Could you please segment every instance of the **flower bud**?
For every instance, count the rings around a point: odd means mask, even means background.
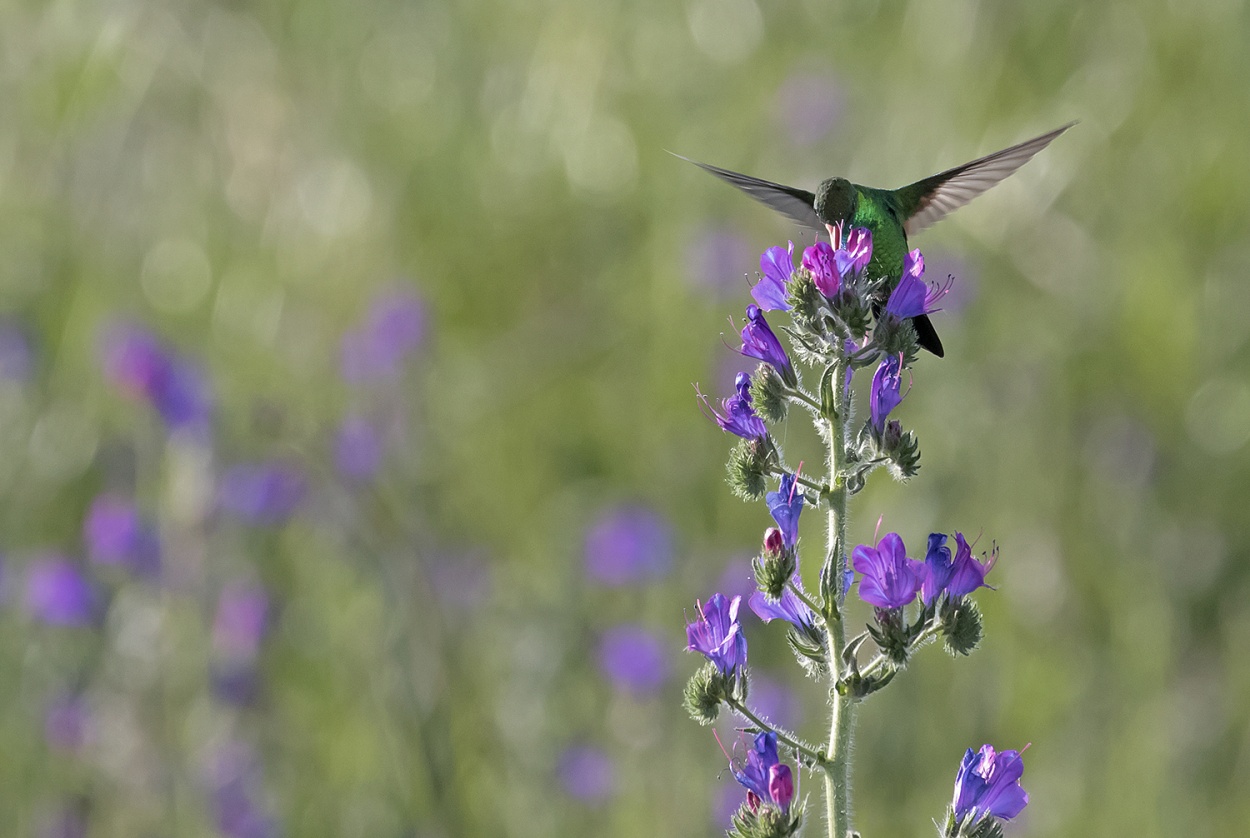
[[[753,809],[749,802],[743,804],[733,816],[732,829],[726,834],[731,838],[788,838],[799,834],[802,824],[802,810],[797,806],[787,811],[771,806],[760,805],[758,801]]]
[[[724,677],[713,663],[708,662],[691,676],[683,691],[683,705],[692,718],[701,725],[711,725],[719,715],[720,704],[722,700],[730,695],[731,685],[728,678]]]
[[[745,500],[758,500],[765,494],[767,487],[765,478],[777,461],[777,451],[769,438],[759,438],[750,440],[742,439],[731,452],[727,467],[727,480],[734,494]]]
[[[777,424],[787,418],[788,402],[784,393],[784,382],[774,368],[766,364],[761,364],[751,378],[750,394],[756,413],[768,423]]]
[[[792,773],[790,767],[782,762],[770,767],[769,776],[769,792],[774,802],[783,809],[788,808],[794,792]]]
[[[964,598],[957,600],[946,600],[941,607],[941,630],[944,636],[944,646],[951,655],[969,655],[979,644],[982,634],[982,619],[978,608],[971,599]]]
[[[771,527],[766,530],[763,543],[765,555],[770,558],[779,556],[785,549],[784,537],[781,531],[775,527]]]
[[[880,451],[891,460],[890,467],[891,473],[899,480],[906,480],[916,475],[920,465],[920,452],[917,439],[913,431],[903,432],[901,425],[897,420],[891,420],[887,424],[877,443]]]

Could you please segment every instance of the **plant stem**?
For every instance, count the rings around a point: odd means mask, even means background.
[[[824,756],[816,749],[802,742],[785,731],[776,727],[761,719],[742,703],[733,699],[726,699],[727,704],[762,731],[770,731],[776,734],[778,740],[797,752],[803,754],[814,764],[818,765],[824,763]]]
[[[846,838],[851,831],[850,746],[854,723],[854,702],[852,696],[840,694],[837,687],[843,668],[842,658],[846,643],[844,621],[839,613],[839,618],[826,621],[830,659],[830,691],[831,711],[830,734],[825,756],[825,786],[829,838]],[[833,489],[829,494],[827,550],[824,572],[837,578],[836,590],[841,586],[846,533],[847,497],[845,482],[839,470],[845,458],[849,413],[848,395],[842,383],[847,362],[843,359],[838,364],[833,377],[835,393],[833,414],[821,417],[828,425],[828,483]]]

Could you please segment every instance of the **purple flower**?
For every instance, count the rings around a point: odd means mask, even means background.
[[[154,572],[159,566],[159,544],[156,534],[142,519],[134,502],[116,495],[102,493],[93,500],[83,525],[83,535],[91,561],[107,565],[118,565],[142,572]]]
[[[923,258],[919,250],[912,250],[905,258],[903,275],[887,301],[885,312],[900,320],[911,318],[936,311],[936,303],[950,291],[950,283],[944,286],[929,286],[922,278],[924,271]]]
[[[720,401],[723,413],[710,406],[706,397],[700,396],[704,405],[711,413],[713,419],[721,429],[746,439],[757,439],[767,435],[767,428],[754,410],[750,393],[750,375],[744,372],[737,375],[735,382],[736,395]]]
[[[31,347],[24,330],[16,323],[6,319],[0,321],[0,378],[23,381],[29,378],[33,364]]]
[[[887,533],[875,548],[860,544],[853,550],[853,568],[862,575],[859,588],[860,597],[869,604],[886,609],[896,609],[905,606],[914,599],[925,577],[925,563],[907,558],[903,541],[896,533]]]
[[[860,273],[866,269],[871,260],[873,251],[872,233],[869,229],[862,227],[856,227],[851,229],[844,247],[837,252],[843,255],[838,259],[840,272],[844,275],[849,272]]]
[[[229,838],[273,838],[280,833],[277,823],[264,807],[261,769],[259,761],[251,748],[241,742],[231,742],[219,749],[210,767],[208,779],[211,808],[218,831]]]
[[[971,548],[961,533],[956,532],[955,536],[957,544],[956,553],[952,563],[950,577],[944,588],[951,598],[955,599],[971,593],[980,587],[989,587],[984,581],[986,575],[997,561],[997,552],[992,552],[987,561],[981,562],[972,556]]]
[[[352,416],[345,419],[339,427],[335,438],[334,453],[335,466],[339,474],[350,481],[360,483],[369,481],[376,475],[381,465],[384,452],[382,439],[373,423],[363,417]]]
[[[761,308],[767,311],[780,310],[786,311],[792,308],[786,300],[787,292],[787,284],[793,272],[793,242],[789,242],[789,250],[776,246],[767,249],[760,257],[760,269],[763,276],[751,290],[752,297]]]
[[[45,707],[44,724],[45,740],[52,749],[65,752],[77,752],[83,748],[89,737],[89,716],[86,702],[81,696],[69,693],[54,696]]]
[[[599,646],[599,662],[601,670],[607,679],[618,689],[639,695],[653,693],[665,683],[669,673],[669,663],[666,642],[650,630],[638,625],[621,625],[608,630],[602,637]]]
[[[52,625],[69,626],[81,626],[90,623],[96,615],[97,603],[96,592],[76,564],[63,557],[54,556],[37,560],[28,569],[25,592],[25,603],[28,610],[35,618]]]
[[[841,277],[841,272],[838,268],[835,251],[829,243],[823,241],[819,241],[805,249],[802,258],[802,267],[809,271],[818,290],[827,298],[832,298],[837,295],[840,289]]]
[[[167,425],[173,428],[199,428],[207,424],[211,411],[211,397],[208,384],[199,368],[168,350],[148,330],[132,325],[121,325],[113,328],[106,334],[103,345],[103,365],[106,376],[117,386],[132,397],[149,401]]]
[[[781,532],[784,544],[788,548],[793,548],[797,541],[799,517],[804,503],[804,496],[802,490],[796,486],[795,474],[785,473],[780,478],[778,491],[766,493],[766,500],[770,513]]]
[[[616,784],[615,765],[610,756],[601,749],[587,745],[576,745],[566,749],[559,759],[557,771],[562,786],[568,795],[583,802],[600,802],[614,794]]]
[[[279,524],[286,521],[302,501],[306,490],[306,482],[302,471],[293,465],[273,461],[238,465],[228,468],[222,476],[219,488],[218,499],[221,508],[248,523],[260,525]]]
[[[900,404],[904,396],[901,392],[901,355],[889,355],[883,359],[873,377],[870,392],[870,403],[871,425],[879,436],[884,433],[886,419],[891,411]]]
[[[778,601],[772,603],[763,592],[757,590],[750,596],[749,605],[753,612],[765,623],[777,618],[785,620],[800,630],[808,630],[814,626],[814,615],[810,608],[787,586]],[[794,581],[797,586],[799,582],[796,574]]]
[[[743,344],[739,351],[745,356],[756,358],[772,365],[787,383],[793,385],[797,380],[787,354],[777,338],[768,325],[760,308],[754,305],[748,305],[746,309],[747,325],[740,331]]]
[[[80,800],[71,804],[62,806],[56,811],[42,818],[37,834],[38,838],[85,838],[88,833],[88,822],[84,811],[85,806]]]
[[[1021,753],[1013,750],[998,752],[987,743],[978,752],[968,749],[958,770],[954,791],[953,806],[956,818],[962,822],[967,816],[976,819],[989,815],[1005,819],[1015,818],[1028,803],[1028,794],[1018,785],[1024,768]]]
[[[735,779],[748,790],[748,803],[754,811],[761,802],[772,804],[785,812],[793,796],[793,784],[791,772],[788,766],[779,761],[776,732],[766,731],[757,734],[754,740],[754,747],[748,753],[742,769],[734,771]]]
[[[344,334],[341,349],[341,370],[345,381],[354,382],[395,378],[399,374],[403,361],[421,345],[426,331],[426,310],[423,302],[412,290],[400,288],[384,292],[374,300],[363,325]]]
[[[262,587],[251,583],[234,581],[226,584],[219,597],[212,629],[212,644],[216,654],[236,660],[252,660],[257,656],[261,642],[267,629],[270,605],[268,596]]]
[[[716,593],[705,603],[695,603],[699,619],[687,624],[688,651],[698,651],[713,662],[722,675],[729,677],[735,675],[739,667],[746,663],[747,645],[738,617],[741,597],[737,596],[728,601],[722,594]]]
[[[660,515],[649,508],[638,505],[626,505],[611,509],[602,514],[588,532],[585,541],[585,557],[587,572],[592,579],[603,584],[615,586],[665,576],[671,565],[673,549],[670,527]]]
[[[921,590],[921,600],[928,607],[946,588],[952,574],[952,559],[950,549],[946,545],[947,535],[939,533],[934,533],[929,535],[927,555],[924,561],[926,570],[925,577]]]

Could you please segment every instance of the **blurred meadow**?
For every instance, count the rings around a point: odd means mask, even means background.
[[[959,529],[1000,545],[981,650],[957,661],[934,647],[861,712],[856,744],[856,822],[864,837],[933,834],[965,747],[1031,745],[1023,781],[1033,800],[1009,836],[1230,836],[1250,830],[1250,466],[1250,49],[1250,6],[1232,2],[907,3],[728,0],[605,2],[18,2],[0,5],[0,797],[5,834],[53,837],[201,836],[719,835],[741,797],[714,738],[681,711],[680,687],[701,661],[684,653],[684,614],[711,592],[744,593],[767,513],[728,494],[722,465],[732,441],[700,414],[693,386],[721,398],[745,363],[731,348],[761,250],[806,235],[665,150],[808,189],[829,174],[892,188],[1079,118],[1080,123],[1004,184],[917,238],[933,278],[955,277],[954,293],[936,320],[948,355],[921,358],[899,417],[920,436],[924,467],[907,486],[878,473],[853,505],[852,544],[871,540],[879,515],[915,549],[930,531]],[[748,618],[756,704],[814,739],[827,727],[822,686],[801,678],[781,635]],[[818,456],[812,432],[795,417],[784,434],[791,462]],[[803,775],[798,793],[812,795],[808,835],[822,834],[818,780]],[[820,521],[808,515],[804,539],[820,544]]]

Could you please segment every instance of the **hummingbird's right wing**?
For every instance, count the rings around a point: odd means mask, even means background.
[[[908,236],[915,234],[989,189],[1013,173],[1056,138],[1075,124],[1073,122],[1038,137],[932,176],[895,191],[904,215],[904,229]]]
[[[696,161],[674,154],[678,158],[694,164],[707,172],[736,187],[751,197],[788,217],[802,226],[820,232],[825,232],[825,226],[816,213],[814,207],[815,195],[807,191],[759,179]]]

